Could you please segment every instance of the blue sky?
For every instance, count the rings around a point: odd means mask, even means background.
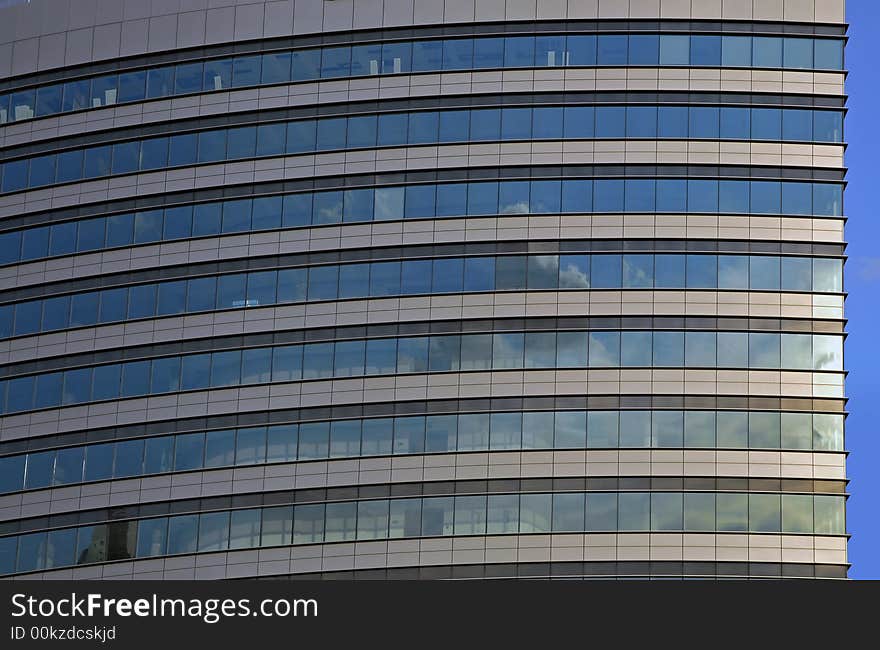
[[[851,496],[848,505],[848,529],[852,536],[849,548],[849,558],[853,566],[849,577],[880,579],[880,451],[880,345],[877,340],[880,323],[880,218],[877,211],[880,192],[880,120],[877,115],[880,104],[880,31],[880,4],[875,0],[847,0],[847,16],[850,26],[847,50],[849,109],[846,124],[848,186],[845,198],[845,210],[849,220],[846,227],[849,257],[845,271],[846,289],[849,293],[846,304],[849,336],[846,343],[847,389],[850,414],[847,421],[848,470]]]

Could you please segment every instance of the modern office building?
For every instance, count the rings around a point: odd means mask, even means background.
[[[844,394],[844,0],[5,0],[0,20],[0,573],[25,578],[318,578],[846,577]]]

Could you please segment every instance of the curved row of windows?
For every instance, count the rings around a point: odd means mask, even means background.
[[[553,106],[533,108],[491,108],[373,114],[349,117],[333,117],[208,130],[100,145],[9,161],[0,166],[2,193],[109,176],[184,166],[255,158],[362,148],[460,143],[574,139],[672,138],[832,142],[842,142],[843,112],[828,110],[694,106]]]
[[[0,234],[0,264],[181,239],[266,230],[390,220],[526,214],[619,213],[779,214],[803,216],[838,216],[842,214],[842,186],[838,184],[783,181],[633,178],[629,179],[486,181],[463,183],[427,184],[297,193],[168,207],[28,228]]]
[[[266,383],[372,375],[458,371],[523,369],[644,367],[745,368],[842,371],[843,364],[843,337],[839,335],[690,331],[576,331],[446,335],[342,341],[241,349],[148,359],[18,377],[0,383],[0,395],[5,391],[4,413],[174,392]]]
[[[556,35],[464,38],[385,42],[366,45],[300,49],[184,63],[98,76],[21,90],[0,96],[0,124],[86,109],[203,92],[322,79],[428,72],[508,68],[618,66],[696,66],[842,70],[844,40],[831,38],[639,34],[635,35],[569,35]]]
[[[496,291],[622,289],[723,289],[735,290],[841,292],[843,284],[843,260],[838,258],[696,254],[593,254],[476,257],[460,257],[316,266],[192,278],[78,293],[0,306],[0,338],[138,319],[229,309],[341,299]]]
[[[0,457],[0,494],[80,483],[215,468],[325,459],[428,453],[519,450],[646,448],[698,448],[844,451],[844,415],[780,412],[641,410],[606,411],[594,410],[478,413],[339,420],[226,429],[107,442]]]
[[[119,560],[276,546],[459,535],[496,535],[547,533],[650,532],[734,532],[845,535],[845,497],[828,495],[716,492],[559,492],[553,493],[496,494],[384,499],[294,505],[189,514],[81,526],[0,538],[0,573],[5,574]]]

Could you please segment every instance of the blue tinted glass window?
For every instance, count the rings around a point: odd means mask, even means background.
[[[346,132],[347,120],[344,118],[334,118],[330,119],[317,120],[317,132],[316,149],[319,151],[327,150],[344,149],[346,145]],[[380,117],[396,117],[384,115]]]
[[[27,159],[4,163],[2,167],[3,174],[2,191],[7,192],[16,191],[26,187],[28,179],[28,165],[29,161]]]
[[[527,258],[523,256],[504,256],[496,258],[496,270],[495,277],[497,290],[521,290],[526,289],[526,282]]]
[[[211,203],[193,206],[193,218],[192,233],[195,237],[216,234],[220,233],[221,215],[222,203]]]
[[[103,218],[94,218],[79,222],[77,230],[76,247],[77,251],[87,251],[99,249],[104,247],[105,239],[105,229],[106,223]]]
[[[557,139],[562,138],[563,134],[564,116],[564,109],[561,107],[537,107],[532,109],[533,114],[532,135],[533,139]]]
[[[782,206],[781,210],[783,214],[806,215],[812,214],[812,189],[810,185],[806,183],[790,182],[782,182]]]
[[[304,81],[316,79],[320,77],[321,60],[321,51],[318,49],[304,50],[294,51],[292,55],[292,79],[295,81]]]
[[[39,117],[58,113],[61,111],[62,99],[62,85],[42,86],[37,91],[35,111],[36,116]]]
[[[688,180],[688,212],[695,213],[703,212],[708,213],[716,213],[718,210],[718,181],[702,180]]]
[[[264,156],[279,155],[284,153],[286,138],[287,125],[283,123],[265,124],[257,126],[256,149],[256,156]]]
[[[457,183],[453,184],[443,184],[437,186],[436,209],[437,216],[457,216],[467,214],[467,204],[468,184],[464,183]]]
[[[660,35],[660,65],[688,65],[690,60],[690,38],[685,35]]]
[[[4,264],[13,262],[19,260],[22,233],[18,230],[17,232],[7,233],[0,235],[0,263]],[[24,259],[28,259],[26,256]]]
[[[755,256],[750,259],[750,288],[757,290],[779,290],[780,286],[780,259],[777,257],[765,256]]]
[[[76,236],[77,224],[73,222],[58,224],[52,227],[49,251],[49,255],[61,255],[74,252],[76,243]]]
[[[626,288],[652,288],[654,283],[654,255],[648,254],[627,254],[623,256],[623,281],[622,286]]]
[[[233,308],[237,308],[246,306],[246,288],[247,274],[235,274],[233,275],[224,275],[217,278],[217,293],[216,308],[220,309]]]
[[[337,296],[337,287],[338,267],[332,266],[314,267],[309,269],[308,296],[309,300],[335,299]]]
[[[809,141],[813,139],[813,111],[805,109],[786,109],[782,111],[782,139],[788,141]]]
[[[625,210],[628,212],[650,212],[655,210],[655,181],[652,179],[627,179],[625,182]]]
[[[719,181],[719,211],[722,213],[738,213],[743,214],[749,212],[750,198],[750,185],[749,181]]]
[[[566,41],[569,57],[567,64],[573,66],[594,66],[596,63],[596,55],[597,41],[596,36],[590,35],[568,35]]]
[[[783,39],[783,63],[785,68],[802,69],[809,69],[813,68],[813,39],[809,38],[795,37],[788,37]]]
[[[530,211],[533,213],[555,213],[561,210],[561,181],[532,181],[530,185]]]
[[[401,267],[400,262],[384,262],[372,264],[370,275],[370,295],[374,296],[395,295],[400,293],[400,277]]]
[[[615,367],[620,365],[620,333],[616,332],[591,331],[589,335],[589,352],[588,357],[590,367]]]
[[[35,399],[34,408],[42,408],[56,406],[61,403],[63,374],[61,373],[50,373],[36,376]]]
[[[328,78],[349,76],[350,72],[351,51],[351,47],[339,47],[323,48],[321,51],[321,69],[320,74],[321,78]],[[296,72],[296,63],[293,70]]]
[[[286,195],[283,197],[282,208],[282,225],[285,227],[292,227],[310,225],[312,217],[312,207],[313,197],[312,193],[299,193],[301,194]]]
[[[272,382],[296,380],[302,378],[302,346],[287,346],[273,348],[272,367]]]
[[[83,109],[89,107],[89,98],[90,80],[84,80],[68,82],[64,84],[63,93],[62,110],[66,112]]]
[[[597,61],[598,65],[614,65],[621,66],[627,64],[628,39],[627,35],[599,35],[597,41]]]
[[[581,212],[589,212],[592,210],[593,198],[593,182],[589,180],[566,180],[562,182],[562,201],[561,210],[566,213]]]
[[[49,451],[31,453],[27,455],[27,466],[25,484],[25,489],[33,489],[51,486],[54,468],[56,452],[53,450]]]
[[[262,197],[253,199],[252,212],[252,229],[259,230],[273,229],[281,226],[282,204],[282,197],[276,196],[274,197]],[[166,220],[168,213],[166,209]]]
[[[592,255],[591,260],[590,280],[592,288],[620,288],[622,281],[622,256],[615,254],[604,254],[602,255]]]
[[[298,457],[300,460],[318,458],[327,458],[329,450],[329,423],[325,422],[300,424],[299,435],[299,450]]]
[[[82,177],[83,150],[75,150],[59,153],[56,157],[56,182],[65,182],[77,180]]]
[[[206,91],[217,90],[222,90],[230,87],[232,80],[232,59],[222,59],[211,61],[205,61],[205,79],[204,88]]]
[[[168,138],[149,138],[141,142],[140,157],[139,165],[141,170],[158,169],[168,164]]]
[[[120,396],[121,382],[123,364],[108,364],[94,368],[91,400],[113,399]]]
[[[752,181],[750,189],[751,193],[751,211],[760,214],[778,214],[780,211],[781,187],[779,182],[769,181]]]
[[[473,39],[452,39],[443,41],[443,70],[466,70],[472,68],[473,54]]]
[[[504,67],[532,67],[534,64],[535,50],[535,37],[525,36],[517,37],[505,37]]]
[[[198,162],[215,162],[223,160],[226,154],[226,142],[227,132],[224,128],[200,133],[198,140]]]
[[[199,519],[199,515],[183,515],[169,518],[168,523],[167,553],[171,554],[192,553],[196,551]]]
[[[28,410],[33,407],[34,395],[34,378],[31,376],[13,378],[7,382],[6,399],[6,412],[14,412]]]
[[[175,77],[175,94],[183,94],[200,92],[202,90],[203,76],[203,62],[180,64],[176,66]]]
[[[138,475],[142,473],[142,469],[144,445],[144,440],[131,440],[116,443],[116,454],[114,468],[114,477],[129,477]]]
[[[104,480],[112,477],[112,471],[115,445],[112,443],[105,443],[96,445],[90,445],[86,447],[84,478],[85,481]]]
[[[818,183],[813,184],[813,212],[815,215],[828,216],[837,216],[842,215],[842,187],[836,184]]]
[[[717,285],[717,258],[713,255],[687,255],[686,286],[689,288],[715,288]]]
[[[226,155],[227,159],[235,159],[253,157],[255,153],[256,145],[256,131],[255,127],[245,127],[241,128],[229,129],[227,135],[227,151]]]
[[[233,59],[233,66],[232,87],[241,87],[259,85],[261,76],[261,63],[262,57],[259,55],[251,55],[247,56],[238,56]]]
[[[746,108],[740,108],[724,107],[720,109],[720,137],[723,139],[746,140],[750,139],[751,129],[751,116],[750,109]]]
[[[752,56],[752,39],[748,36],[722,36],[722,55],[721,64],[726,67],[746,67],[751,66]]]
[[[753,368],[778,368],[780,365],[780,334],[749,333],[749,366]]]
[[[699,139],[717,139],[719,135],[719,109],[715,107],[695,107],[689,108],[689,134],[690,138]]]
[[[536,38],[535,51],[535,66],[540,67],[544,66],[551,67],[566,65],[565,58],[565,36],[539,36]]]
[[[203,466],[203,459],[205,435],[202,433],[190,433],[176,436],[175,442],[174,459],[174,471],[183,471],[197,469]]]
[[[442,69],[443,55],[443,41],[435,40],[431,41],[417,41],[413,43],[412,50],[412,69],[414,72],[435,71]]]
[[[687,211],[687,180],[658,179],[656,182],[656,210],[659,212],[678,212],[683,213]]]
[[[718,258],[718,287],[722,289],[749,289],[749,258],[744,256],[720,255]]]
[[[409,120],[407,141],[411,144],[417,144],[432,143],[437,141],[438,130],[439,126],[439,113],[435,111],[429,111],[427,112],[417,112],[410,115]],[[349,146],[351,146],[351,133],[349,136]],[[349,126],[351,129],[351,119]]]
[[[628,138],[656,138],[657,134],[657,108],[649,106],[631,106],[626,109],[626,134]]]
[[[160,241],[162,237],[163,218],[163,214],[161,209],[144,212],[139,212],[134,215],[134,243],[139,244]]]
[[[418,218],[433,217],[435,213],[436,189],[436,185],[410,185],[405,188],[405,211],[404,216],[407,218]]]
[[[40,327],[42,312],[42,305],[41,301],[30,301],[17,304],[15,308],[15,321],[14,334],[19,335],[30,334],[38,331]]]
[[[173,166],[189,165],[196,162],[198,149],[198,134],[192,133],[180,135],[172,136],[169,141],[169,146],[168,165]]]
[[[825,70],[840,70],[843,66],[843,41],[836,39],[820,39],[814,39],[814,65],[816,69]]]
[[[92,107],[106,106],[111,105],[116,103],[117,86],[117,79],[116,75],[111,75],[103,77],[92,78],[90,98]],[[13,94],[13,101],[15,97]]]
[[[473,56],[474,68],[480,69],[491,68],[500,68],[504,66],[504,38],[478,38],[474,40],[474,52]]]
[[[175,68],[170,66],[168,67],[148,69],[147,74],[146,97],[150,99],[165,97],[171,95],[173,91]]]
[[[341,341],[336,343],[334,353],[334,376],[359,376],[364,374],[365,350],[365,341]]]
[[[626,111],[625,107],[619,106],[600,106],[595,108],[595,137],[600,138],[623,138],[626,134]]]
[[[49,155],[32,158],[30,162],[28,186],[33,187],[37,187],[50,184],[54,182],[56,174],[56,155]]]
[[[753,54],[752,59],[754,67],[761,67],[778,68],[782,67],[782,38],[772,37],[755,36],[753,39]]]
[[[178,357],[155,358],[151,365],[151,392],[156,393],[171,392],[178,389],[180,378],[181,359]]]
[[[478,141],[491,141],[498,140],[500,136],[501,119],[501,111],[498,109],[479,109],[471,112],[470,136],[471,140]]]
[[[406,144],[409,116],[406,112],[396,114],[383,114],[379,116],[377,124],[377,144],[380,146],[394,146]],[[321,144],[321,128],[319,123],[319,149]]]
[[[570,106],[564,108],[564,136],[566,139],[583,138],[593,138],[595,133],[594,127],[595,121],[595,108],[588,106]]]
[[[689,122],[688,108],[683,106],[660,106],[658,109],[658,135],[662,138],[688,138]]]
[[[529,210],[529,181],[510,181],[499,184],[499,195],[496,204],[493,196],[484,197],[482,184],[476,184],[469,190],[468,197],[472,204],[468,206],[468,214],[489,214],[496,211],[500,214],[527,214]]]
[[[286,82],[291,80],[291,65],[292,57],[290,52],[276,52],[262,55],[262,62],[261,83],[265,85]]]
[[[526,139],[531,138],[532,122],[532,111],[528,108],[506,108],[502,110],[501,135],[501,139],[507,140]]]
[[[67,327],[70,302],[70,296],[59,296],[61,297],[47,298],[43,302],[42,330],[52,330]]]
[[[452,142],[458,142],[468,140],[470,129],[470,111],[464,110],[458,111],[442,111],[440,115],[438,140],[445,143]]]
[[[221,232],[225,233],[242,232],[250,229],[251,219],[251,199],[241,199],[237,200],[225,201],[223,204],[221,224]]]
[[[47,534],[46,532],[40,532],[22,535],[18,539],[18,552],[16,570],[22,572],[42,569],[45,567]]]
[[[402,262],[402,282],[401,293],[408,295],[430,293],[432,280],[432,267],[433,265],[431,260],[416,260]]]
[[[122,388],[121,395],[124,397],[129,397],[147,394],[150,389],[150,361],[137,361],[123,364],[122,383]]]
[[[653,364],[652,345],[652,332],[625,331],[620,333],[621,343],[621,365],[627,367],[649,367]]]
[[[594,200],[593,209],[597,212],[619,212],[623,211],[624,205],[624,180],[598,180],[594,182]]]
[[[825,111],[817,110],[813,112],[813,138],[819,142],[841,142],[843,138],[843,117],[839,112],[833,111]]]
[[[667,332],[657,331],[653,333],[653,366],[679,367],[684,365],[684,332]]]
[[[83,476],[84,447],[72,447],[65,449],[60,449],[57,453],[53,483],[56,485],[62,485],[80,482]]]
[[[323,192],[314,194],[314,199],[312,223],[318,225],[337,223],[341,222],[343,218],[344,198],[343,192],[339,191]]]
[[[695,35],[691,37],[690,50],[690,64],[696,66],[705,66],[716,67],[721,65],[721,36],[711,36]]]
[[[629,51],[628,60],[630,65],[657,65],[659,61],[659,36],[655,35],[631,35],[629,38]]]
[[[654,262],[654,286],[661,289],[673,289],[685,287],[685,255],[656,255]]]
[[[492,290],[495,286],[495,258],[465,258],[464,285],[464,291],[470,292],[475,291],[483,291]]]
[[[752,110],[752,138],[766,140],[781,140],[782,111],[779,109],[756,108]]]
[[[23,260],[34,259],[46,256],[48,252],[48,248],[50,232],[50,227],[45,227],[29,229],[22,231],[21,238],[21,257]]]
[[[411,54],[412,44],[407,41],[402,43],[384,43],[382,47],[382,74],[397,74],[410,71],[411,67]]]
[[[95,324],[97,320],[99,297],[99,293],[84,293],[72,295],[70,322],[71,326],[78,326]]]
[[[366,297],[370,295],[369,290],[369,264],[348,264],[340,267],[339,274],[339,299]]]
[[[436,259],[433,264],[433,270],[432,293],[442,293],[461,292],[463,287],[463,275],[464,265],[462,259]]]
[[[590,287],[590,257],[586,255],[561,255],[559,263],[559,287],[566,289],[586,289]]]
[[[315,150],[317,128],[317,124],[315,120],[300,120],[288,123],[287,130],[286,153],[295,153],[310,152]],[[345,141],[345,131],[343,127],[341,136],[343,145]],[[338,122],[345,120],[336,120],[338,130]],[[339,136],[337,132],[337,141]]]

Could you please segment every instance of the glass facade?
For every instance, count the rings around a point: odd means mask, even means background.
[[[0,575],[179,578],[184,564],[194,577],[288,576],[338,577],[343,567],[421,576],[440,571],[424,548],[450,549],[446,571],[554,576],[846,577],[845,359],[845,27],[840,0],[813,0],[809,20],[766,8],[760,17],[708,16],[698,2],[682,16],[630,16],[630,2],[602,2],[602,17],[577,16],[570,1],[517,18],[506,3],[487,3],[470,23],[453,18],[460,0],[448,0],[439,18],[416,2],[409,22],[368,30],[342,22],[324,2],[296,8],[294,31],[148,52],[133,39],[125,57],[48,53],[56,41],[40,38],[36,60],[0,83]],[[35,1],[3,12],[44,12],[46,0]],[[463,544],[481,557],[480,568],[453,550]],[[563,562],[557,549],[574,545],[578,562]]]

